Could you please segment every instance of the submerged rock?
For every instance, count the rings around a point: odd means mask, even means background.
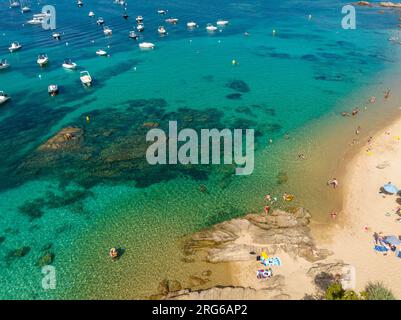
[[[54,260],[55,256],[55,254],[51,252],[46,252],[37,260],[36,265],[40,267],[41,267],[52,264]]]
[[[226,95],[226,98],[232,100],[240,100],[242,98],[242,94],[238,93],[232,93],[234,94],[230,94]]]
[[[6,256],[5,260],[8,262],[10,262],[15,259],[25,257],[31,250],[31,248],[27,246],[25,246],[9,251],[8,254]]]
[[[245,93],[250,92],[250,88],[244,81],[240,80],[234,80],[230,81],[225,85],[229,88],[241,93]]]

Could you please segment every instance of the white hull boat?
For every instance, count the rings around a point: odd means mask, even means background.
[[[37,63],[40,64],[38,65],[42,67],[48,64],[49,60],[47,56],[48,55],[40,55],[37,60]]]
[[[0,105],[4,104],[5,103],[9,100],[10,100],[10,98],[7,94],[2,91],[0,91]]]
[[[150,50],[155,48],[155,45],[152,43],[148,42],[144,42],[139,44],[140,49],[146,50]]]
[[[106,56],[107,54],[107,52],[103,50],[100,50],[100,49],[96,51],[96,54],[99,56]]]
[[[80,77],[81,83],[85,86],[91,86],[92,82],[92,78],[89,73],[88,71],[83,71],[80,73]]]
[[[12,52],[14,52],[21,49],[22,48],[22,44],[21,46],[18,42],[14,42],[14,44],[13,42],[9,48],[9,51]]]

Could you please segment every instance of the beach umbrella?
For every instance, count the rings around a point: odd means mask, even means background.
[[[386,238],[385,236],[384,242],[390,245],[394,246],[398,246],[401,242],[398,237],[394,236],[387,236]]]
[[[387,193],[394,194],[399,192],[400,190],[395,186],[391,184],[385,184],[383,187],[383,188]]]

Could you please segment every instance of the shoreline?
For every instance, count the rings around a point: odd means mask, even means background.
[[[357,148],[347,148],[339,166],[341,186],[337,191],[341,192],[342,208],[336,220],[328,224],[322,224],[313,220],[306,226],[310,232],[310,238],[316,250],[326,250],[331,253],[315,261],[309,261],[299,254],[291,254],[278,245],[273,249],[272,243],[264,237],[264,243],[260,243],[260,230],[251,230],[249,226],[235,230],[233,238],[212,244],[206,253],[210,259],[217,251],[230,271],[232,283],[218,283],[212,287],[187,289],[174,293],[170,293],[164,298],[171,299],[241,299],[245,298],[262,299],[304,299],[321,297],[324,291],[316,284],[319,274],[328,273],[335,277],[340,276],[341,282],[360,293],[370,281],[379,281],[389,288],[397,298],[401,298],[401,281],[396,281],[395,273],[401,261],[392,253],[385,254],[374,252],[373,232],[383,232],[383,235],[400,235],[399,222],[395,222],[394,208],[401,204],[399,197],[382,195],[378,193],[381,186],[389,181],[401,185],[401,169],[397,175],[397,159],[401,159],[401,116],[390,120],[381,120],[381,129],[371,128],[359,136],[360,142]],[[279,256],[283,262],[282,266],[273,268],[275,276],[266,282],[255,277],[257,269],[263,267],[244,251],[254,251],[256,247],[257,254],[264,250]],[[242,224],[253,219],[248,215],[243,218],[227,221],[194,235],[202,240],[215,240],[225,228],[224,224],[237,223]],[[365,140],[372,135],[371,151],[366,151],[368,146]],[[238,256],[241,244],[243,246],[242,255]],[[219,260],[211,262],[219,264]]]

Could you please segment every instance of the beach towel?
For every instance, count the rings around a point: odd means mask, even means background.
[[[281,266],[282,262],[281,264],[281,259],[277,257],[272,257],[274,258],[262,259],[261,261],[263,265],[268,266]]]
[[[382,252],[386,252],[389,250],[384,246],[382,246],[376,245],[374,248],[375,251]]]

